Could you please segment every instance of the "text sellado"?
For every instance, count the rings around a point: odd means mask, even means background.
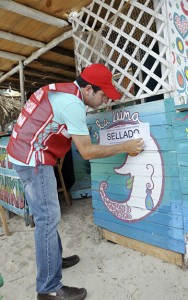
[[[108,132],[107,135],[107,140],[119,140],[127,138],[129,139],[134,137],[134,135],[137,135],[138,136],[140,132],[139,131],[138,129],[134,129],[134,130],[129,129],[129,130],[120,131]]]

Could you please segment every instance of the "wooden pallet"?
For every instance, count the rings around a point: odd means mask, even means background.
[[[115,243],[140,252],[160,259],[173,264],[183,267],[184,264],[183,255],[169,250],[164,249],[151,245],[142,242],[126,237],[120,235],[109,231],[105,229],[102,229],[102,234],[105,239],[111,241]]]

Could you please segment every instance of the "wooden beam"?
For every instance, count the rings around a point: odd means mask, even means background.
[[[2,222],[5,232],[6,235],[9,236],[11,235],[9,230],[6,218],[6,215],[3,207],[2,206],[1,204],[0,207],[0,215]]]
[[[75,57],[74,52],[75,51],[67,49],[57,46],[53,48],[49,51],[51,51],[58,54],[74,58]]]
[[[68,22],[61,19],[47,14],[37,10],[11,0],[1,0],[0,3],[0,8],[2,8],[9,11],[14,12],[21,15],[40,21],[40,22],[55,26],[59,27],[63,27],[69,25],[69,23]]]
[[[25,92],[28,93],[28,92],[31,93],[35,92],[37,89],[36,87],[29,84],[26,84],[25,82]],[[20,92],[20,87],[19,82],[15,81],[17,82],[11,82],[11,88],[16,91]],[[4,83],[0,85],[0,88],[3,89],[7,89],[9,87],[10,83],[6,82],[2,82]]]
[[[35,60],[43,54],[54,47],[58,44],[64,40],[65,40],[71,37],[72,35],[72,30],[66,32],[54,39],[46,45],[43,48],[39,49],[35,52],[23,62],[25,66],[26,65],[27,65],[34,60]]]
[[[44,43],[40,42],[30,39],[20,36],[7,32],[0,30],[0,38],[4,39],[21,44],[39,48],[44,47],[45,45]]]
[[[44,47],[46,45],[43,43],[42,42],[27,38],[17,35],[7,32],[0,30],[0,38],[11,41],[17,43],[33,47],[40,48]],[[57,47],[52,48],[50,51],[58,54],[74,58],[74,52],[75,51],[71,50],[56,46]]]
[[[18,65],[12,69],[8,72],[4,74],[2,74],[4,75],[0,77],[0,83],[4,81],[4,80],[8,78],[15,73],[19,71],[19,65]]]
[[[132,239],[109,231],[105,229],[102,229],[102,234],[105,239],[113,242],[126,247],[129,248],[133,249],[142,253],[153,256],[160,259],[177,265],[182,267],[183,265],[183,255],[169,250],[164,249],[151,245]]]
[[[46,60],[38,59],[37,61],[40,65],[51,68],[58,69],[71,72],[75,73],[76,71],[75,67],[73,66],[71,66],[63,64],[50,61]]]
[[[47,78],[44,79],[36,76],[32,76],[24,74],[24,83],[26,84],[35,85],[36,89],[38,88],[37,85],[38,84],[42,85],[42,86],[56,82],[70,82],[70,79],[65,79],[62,75],[61,77],[61,81],[60,78],[53,79]],[[8,82],[17,81],[18,85],[19,83],[19,78],[18,74],[15,74],[10,77],[9,76]]]
[[[19,65],[20,67],[19,72],[20,86],[21,100],[22,106],[24,105],[25,101],[25,97],[24,82],[24,77],[23,68],[23,64],[20,60]]]
[[[41,79],[50,78],[48,79],[52,78],[56,78],[58,80],[62,78],[65,80],[70,81],[70,80],[75,80],[75,74],[72,78],[63,75],[63,74],[51,72],[41,71],[31,68],[26,67],[24,70],[24,74],[30,76],[31,73],[31,76],[36,76],[34,75],[41,77],[43,78]]]
[[[8,59],[8,60],[19,61],[26,59],[26,57],[24,56],[13,53],[0,50],[0,57]]]
[[[44,47],[40,49],[35,52],[23,62],[24,66],[28,65],[30,63],[34,60],[38,58],[41,55],[51,49],[64,40],[71,37],[72,35],[72,30],[71,30],[67,32],[54,39]],[[19,65],[18,65],[2,76],[0,78],[0,83],[4,81],[4,80],[8,78],[15,73],[19,71]]]

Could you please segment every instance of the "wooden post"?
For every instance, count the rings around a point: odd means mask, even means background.
[[[22,106],[24,105],[25,101],[25,97],[24,82],[24,76],[23,69],[23,65],[22,61],[19,61],[19,70],[20,84],[21,100]]]
[[[56,166],[57,168],[59,178],[61,186],[61,187],[58,188],[58,192],[63,192],[64,194],[67,205],[70,206],[72,205],[72,199],[70,193],[67,191],[64,180],[62,173],[62,169],[63,161],[65,159],[58,159]]]
[[[6,235],[9,236],[11,235],[9,231],[7,223],[6,218],[5,212],[3,207],[0,205],[0,215],[3,225],[5,232]]]

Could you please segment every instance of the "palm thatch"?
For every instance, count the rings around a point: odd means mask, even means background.
[[[13,98],[0,95],[0,125],[3,131],[3,129],[5,124],[9,123],[16,119],[17,119],[21,109],[21,102],[19,98]]]

